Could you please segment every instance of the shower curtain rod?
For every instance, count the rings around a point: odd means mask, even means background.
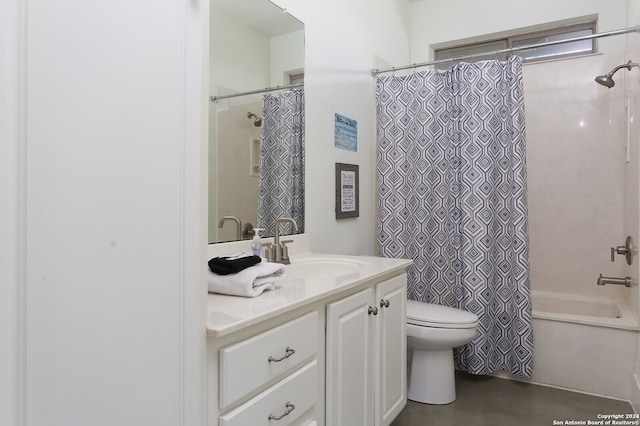
[[[385,69],[372,69],[371,74],[374,78],[380,74],[421,67],[463,60],[472,59],[478,57],[485,57],[491,54],[499,55],[498,54],[515,52],[549,46],[572,42],[626,34],[634,32],[640,32],[640,26],[639,26],[599,33],[567,39],[552,41],[535,44],[497,50],[493,52],[488,52],[457,56],[451,58],[413,64]]]
[[[279,90],[284,90],[292,88],[300,87],[304,86],[304,83],[296,83],[294,84],[286,85],[282,86],[268,87],[263,89],[253,90],[254,91],[241,92],[227,95],[217,96],[211,96],[211,102],[215,102],[219,100],[237,97],[242,96],[269,92]]]

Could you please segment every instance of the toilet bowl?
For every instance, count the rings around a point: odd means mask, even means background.
[[[408,399],[422,403],[435,404],[447,404],[452,402],[456,399],[453,354],[453,348],[463,345],[468,342],[475,336],[477,327],[478,317],[470,312],[440,305],[407,300],[407,342],[410,360],[408,383]]]

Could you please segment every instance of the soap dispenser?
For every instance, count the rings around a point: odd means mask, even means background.
[[[259,232],[265,230],[262,228],[253,228],[254,234],[254,236],[252,240],[251,249],[252,254],[261,257],[262,255],[262,244],[260,240]]]

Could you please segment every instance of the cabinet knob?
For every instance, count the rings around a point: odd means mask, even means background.
[[[269,356],[268,361],[271,362],[280,362],[288,358],[294,354],[295,354],[295,350],[289,347],[286,347],[285,352],[283,356],[279,358],[275,358],[271,356]]]
[[[380,301],[380,305],[381,309],[383,307],[388,308],[390,304],[389,300],[387,299],[381,299]]]
[[[268,416],[268,420],[280,420],[291,413],[295,408],[295,405],[294,405],[289,402],[287,402],[285,406],[286,408],[284,412],[284,413],[279,416],[274,416],[276,415],[271,414]]]
[[[378,308],[376,307],[369,306],[368,310],[368,314],[371,315],[371,314],[376,315],[378,314]]]

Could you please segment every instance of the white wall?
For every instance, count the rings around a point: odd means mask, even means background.
[[[273,87],[281,85],[287,85],[289,82],[287,75],[293,72],[304,72],[305,44],[304,30],[294,32],[274,37],[270,39],[270,49],[271,53],[270,62],[270,82],[269,86]]]
[[[432,59],[429,45],[488,34],[594,14],[598,14],[598,32],[627,28],[627,2],[622,0],[539,0],[526,2],[505,0],[493,0],[478,2],[472,2],[465,0],[450,0],[445,2],[438,0],[425,0],[412,4],[411,13],[411,54],[413,62],[427,61]],[[615,37],[600,40],[599,49],[604,52],[619,52],[626,48],[624,37]]]
[[[210,82],[212,95],[219,94],[216,86],[220,84],[236,92],[258,89],[269,85],[270,63],[270,39],[264,34],[248,26],[239,20],[218,9],[210,8]]]
[[[306,122],[305,146],[306,152],[306,231],[312,235],[312,250],[319,252],[330,252],[350,254],[373,254],[375,245],[375,177],[374,80],[368,71],[377,65],[380,58],[389,63],[406,63],[409,58],[408,30],[409,6],[406,0],[333,0],[306,2],[280,0],[276,2],[305,23],[305,82]],[[360,165],[360,216],[356,218],[335,220],[335,166],[336,162]],[[358,121],[358,150],[356,153],[334,148],[334,116],[335,112]]]
[[[2,123],[2,177],[0,184],[2,211],[1,339],[2,345],[0,423],[8,425],[203,425],[206,418],[205,280],[206,178],[206,87],[203,49],[208,48],[204,35],[208,14],[208,2],[161,0],[150,4],[138,1],[91,3],[63,0],[59,2],[12,0],[1,3],[3,29],[0,37],[3,64],[11,64],[2,74],[0,89],[10,95],[0,108]]]

